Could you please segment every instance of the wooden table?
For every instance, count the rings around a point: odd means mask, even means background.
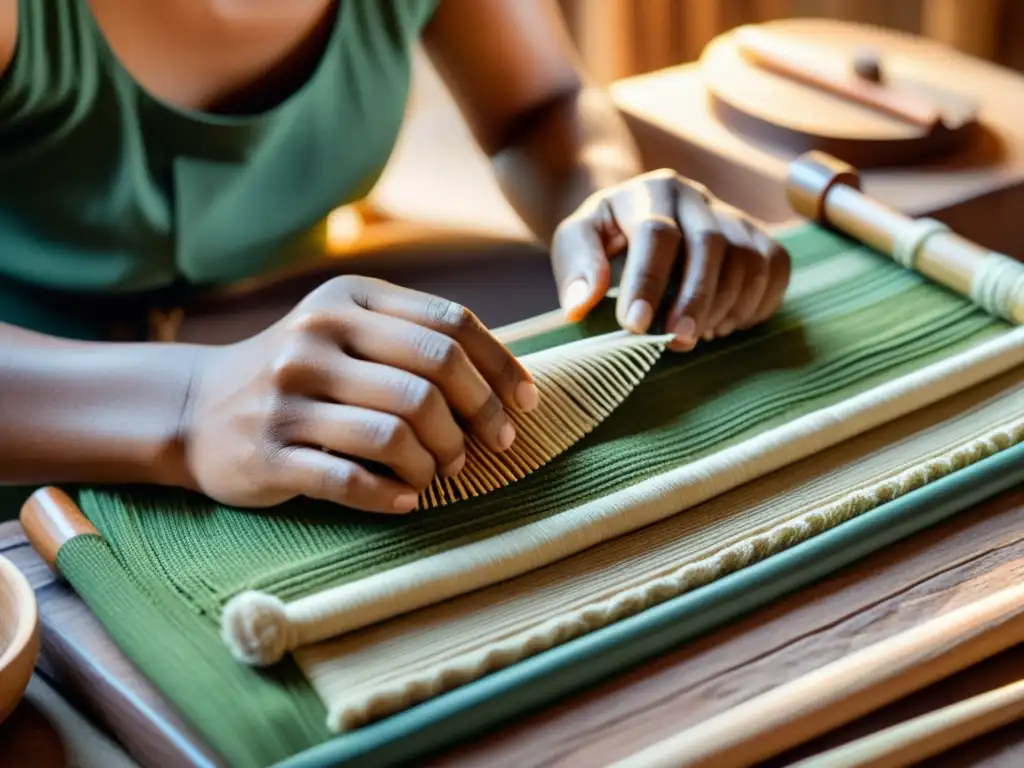
[[[595,766],[643,747],[753,695],[783,683],[863,645],[907,629],[940,612],[1000,588],[1024,571],[1024,489],[1019,489],[878,554],[813,587],[599,687],[433,758],[435,765],[542,766]],[[108,729],[140,764],[164,768],[216,765],[215,759],[112,642],[81,601],[66,585],[56,582],[22,536],[17,522],[0,526],[0,550],[18,564],[36,587],[44,633],[40,670],[70,702]],[[756,152],[742,154],[743,173],[729,173],[720,151],[695,151],[694,132],[710,129],[686,107],[693,107],[692,71],[680,68],[617,84],[613,95],[630,120],[650,165],[670,165],[709,184],[716,193],[775,222],[787,220],[791,212],[779,204],[778,161],[762,164]],[[955,168],[933,169],[931,179],[945,178],[944,187],[917,185],[924,204],[899,206],[919,214],[940,211],[949,223],[1004,251],[1019,239],[1023,184],[998,186],[999,169],[989,169],[985,201],[964,200],[964,186],[955,180]],[[805,752],[1024,675],[1024,652],[1013,651],[805,747]],[[940,764],[1024,765],[1024,733],[1014,725],[944,757]],[[1011,177],[1024,167],[1024,82],[979,64],[994,81],[1023,96],[1006,102],[1019,118],[1002,126],[1010,142]],[[542,276],[546,267],[537,252],[526,258],[518,220],[502,208],[494,224],[507,236],[505,264],[523,281],[523,269]],[[403,168],[423,179],[414,149],[399,155],[377,200],[387,212],[423,221],[399,193]],[[41,739],[35,726],[16,727],[32,715],[20,712],[0,733],[0,759],[20,748],[16,739]],[[462,281],[455,292],[470,295],[478,288],[469,272],[483,269],[492,285],[494,276],[487,264],[466,262],[459,268]],[[222,342],[245,333],[242,326],[212,318],[206,329]],[[456,227],[472,218],[482,196],[462,191],[467,207],[462,216],[457,212],[444,224]],[[429,141],[424,155],[447,167],[448,152],[461,149]],[[250,306],[251,322],[262,326],[275,310],[258,301]],[[526,313],[540,312],[555,299],[551,291]],[[883,179],[868,179],[868,188],[889,195]],[[469,166],[485,168],[483,158],[470,158]],[[345,263],[354,271],[363,271],[358,259]],[[487,305],[451,295],[477,309]],[[436,125],[432,135],[453,135]],[[784,766],[795,754],[772,762]],[[494,184],[481,171],[481,184]],[[516,297],[505,297],[520,311]]]
[[[1024,491],[1021,487],[871,557],[833,577],[621,677],[435,757],[429,763],[440,766],[599,766],[660,740],[677,729],[696,723],[742,700],[783,683],[869,643],[885,638],[1018,580],[1024,570]],[[31,578],[39,599],[45,641],[41,669],[65,696],[110,730],[141,765],[165,767],[213,765],[213,758],[159,695],[114,646],[80,600],[64,584],[56,582],[22,536],[18,523],[0,525],[0,550]],[[1024,676],[1024,648],[1008,652],[770,763],[774,766],[963,697]],[[964,747],[934,765],[1024,766],[1024,729],[1014,724]],[[38,733],[12,734],[10,728],[0,731],[0,758],[16,738],[38,739]]]

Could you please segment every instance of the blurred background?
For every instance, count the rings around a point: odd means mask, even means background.
[[[1024,0],[559,0],[568,29],[592,78],[603,84],[695,61],[710,40],[736,26],[794,17],[840,20],[880,26],[935,40],[970,55],[1024,72]],[[416,225],[415,237],[423,237],[422,225],[441,230],[439,238],[450,237],[452,231],[520,241],[528,237],[524,226],[502,197],[491,175],[490,165],[475,146],[455,106],[425,56],[420,53],[415,62],[409,116],[387,172],[357,216],[351,207],[338,212],[328,237],[330,250],[343,253],[356,243],[366,244],[368,218],[391,224],[378,230],[394,238],[395,221]]]
[[[564,16],[587,65],[595,77],[605,82],[697,59],[705,45],[714,37],[735,26],[790,17],[823,18],[872,24],[936,39],[973,55],[1024,71],[1024,3],[1017,0],[560,0]]]

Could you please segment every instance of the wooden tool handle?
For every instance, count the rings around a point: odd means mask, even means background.
[[[744,27],[735,32],[737,49],[751,63],[767,70],[821,89],[885,113],[930,131],[940,124],[942,115],[938,107],[908,93],[899,93],[880,82],[881,72],[874,73],[876,79],[857,74],[867,71],[861,62],[852,62],[850,69],[853,77],[830,72],[806,56],[802,56],[788,45],[753,27]]]
[[[787,684],[778,687],[677,734],[619,763],[630,768],[732,768],[754,765],[994,655],[1024,640],[1024,585],[1015,585],[833,662]]]
[[[786,194],[791,207],[800,215],[840,231],[914,269],[929,278],[977,302],[989,311],[1017,324],[1024,324],[1024,265],[1001,254],[997,254],[946,229],[941,223],[926,219],[912,219],[861,192],[859,172],[850,165],[822,152],[811,151],[790,163],[786,185]],[[996,301],[989,300],[992,288],[997,289]]]
[[[83,534],[98,535],[98,531],[66,493],[55,487],[44,487],[36,491],[23,505],[20,512],[20,521],[30,543],[36,551],[52,569],[56,570],[56,558],[61,547],[69,540]]]
[[[789,768],[895,768],[913,765],[1024,717],[1024,681],[1018,681],[914,718],[795,763]]]

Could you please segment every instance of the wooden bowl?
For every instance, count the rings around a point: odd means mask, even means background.
[[[0,555],[0,722],[4,721],[17,705],[23,696],[31,678],[40,647],[40,635],[37,604],[34,592],[28,581],[12,562]]]

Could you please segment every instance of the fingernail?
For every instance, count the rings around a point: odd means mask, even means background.
[[[696,341],[694,337],[696,330],[696,324],[694,319],[684,315],[676,324],[673,330],[673,334],[678,341],[685,343],[692,343]]]
[[[539,403],[539,391],[534,383],[525,381],[519,383],[515,389],[514,398],[519,408],[525,411],[533,410]]]
[[[573,281],[566,289],[563,295],[563,305],[566,311],[578,310],[588,302],[590,292],[587,281],[583,277]]]
[[[673,352],[690,352],[695,346],[695,342],[691,340],[689,341],[672,340],[667,346],[668,349]]]
[[[402,494],[395,499],[393,507],[396,512],[410,512],[418,505],[418,496],[413,493],[409,494]]]
[[[707,342],[714,340],[715,336],[715,332],[709,329],[704,332],[702,336],[703,340]]]
[[[634,300],[627,311],[625,326],[626,324],[627,329],[635,333],[643,333],[647,331],[653,318],[653,308],[646,300]]]
[[[465,454],[462,455],[450,463],[442,469],[442,474],[447,477],[453,477],[463,470],[466,460]]]
[[[730,320],[723,321],[719,326],[717,330],[717,336],[728,336],[735,330],[736,324],[734,320],[728,319]]]
[[[499,431],[498,436],[498,442],[500,450],[506,450],[511,446],[515,438],[515,432],[514,428],[510,423],[506,422]]]

